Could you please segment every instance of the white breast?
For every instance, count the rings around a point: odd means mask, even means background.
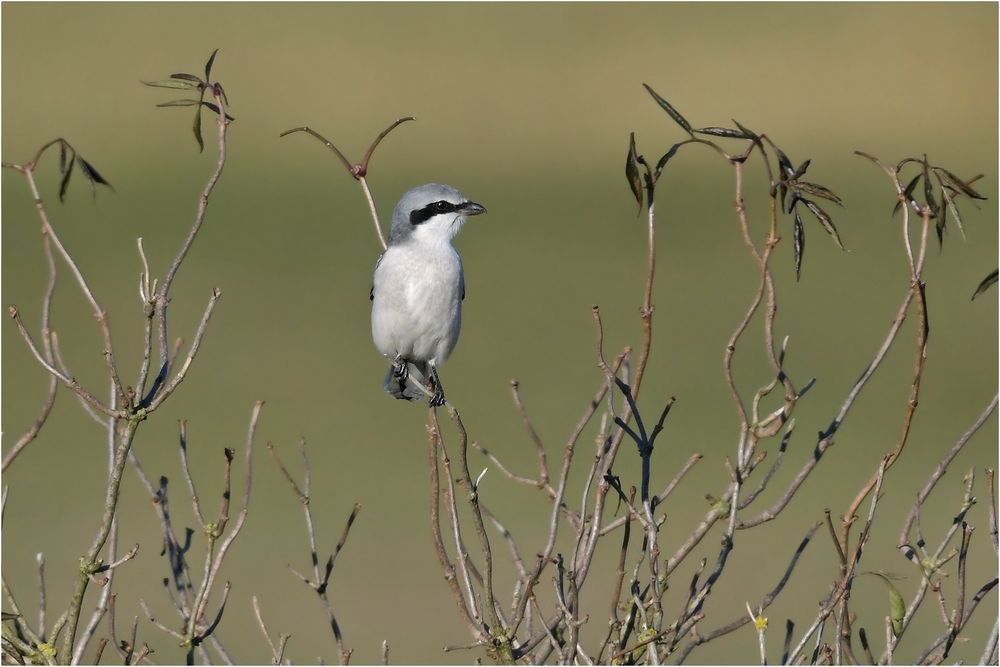
[[[372,333],[376,346],[383,355],[393,359],[397,354],[410,361],[428,361],[437,366],[445,361],[456,344],[461,326],[461,303],[463,280],[461,259],[449,242],[429,243],[411,242],[389,247],[377,265],[373,281]]]

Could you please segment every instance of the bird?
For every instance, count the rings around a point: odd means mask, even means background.
[[[462,259],[451,242],[469,217],[486,213],[485,207],[468,199],[458,190],[450,185],[431,183],[412,188],[402,196],[394,209],[389,237],[384,251],[377,260],[370,295],[372,306],[371,320],[373,341],[378,351],[391,362],[383,382],[383,389],[395,399],[418,400],[426,393],[430,395],[430,405],[436,407],[446,402],[438,371],[439,366],[447,360],[458,341],[461,325],[465,285]]]

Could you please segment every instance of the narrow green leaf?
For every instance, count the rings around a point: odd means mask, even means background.
[[[199,105],[195,113],[193,124],[193,132],[199,147],[199,152],[203,152],[204,148],[204,143],[202,133],[201,106]]]
[[[217,54],[219,49],[215,49],[212,53],[205,66],[205,80],[210,81],[212,67]]]
[[[928,166],[925,162],[923,173],[924,195],[926,204],[930,209],[932,214],[936,217],[940,217],[939,214],[940,209],[933,194],[933,187]],[[943,232],[944,223],[940,220],[939,225]]]
[[[802,181],[789,182],[790,186],[808,194],[828,200],[838,205],[842,205],[842,201],[840,197],[827,188],[818,184]]]
[[[943,233],[943,231],[947,225],[949,208],[945,204],[939,209],[939,213],[936,218],[936,225],[940,227]],[[939,249],[941,249],[943,238],[939,238]],[[964,232],[962,235],[964,240]],[[942,203],[944,204],[943,198]]]
[[[893,632],[897,637],[902,631],[902,624],[905,617],[906,609],[906,603],[897,588],[885,579],[888,589],[889,615]]]
[[[634,133],[630,133],[629,144],[625,168],[625,174],[630,188],[638,203],[640,212],[643,203],[642,184],[636,150]]]
[[[998,279],[998,270],[995,269],[981,281],[972,297],[973,301],[978,296],[985,292],[988,288],[997,283]]]
[[[221,113],[219,108],[215,103],[204,101],[200,104],[210,109],[217,114],[217,115]],[[236,119],[227,113],[226,118],[231,121]]]
[[[923,174],[919,173],[915,176],[914,176],[904,189],[904,197],[907,202],[912,202],[914,198],[912,194]],[[893,215],[899,211],[901,204],[898,200],[893,210]]]
[[[76,158],[75,153],[71,151],[67,159],[65,172],[63,171],[60,183],[59,194],[59,198],[60,202],[64,202],[73,170],[74,163]]]
[[[223,99],[224,104],[228,107],[229,105],[229,101],[226,93],[221,83],[215,82],[214,86]]]
[[[185,73],[175,73],[170,75],[170,78],[182,80],[192,82],[197,85],[202,83],[201,79],[193,74]]]
[[[78,165],[88,179],[98,184],[104,185],[108,187],[112,187],[110,183],[93,167],[93,165],[82,158],[78,156]]]
[[[855,150],[854,154],[865,158],[869,160],[877,165],[880,165],[880,161],[877,158],[870,154],[860,150]]]
[[[175,79],[167,79],[169,80],[153,81],[141,81],[142,84],[152,87],[173,89],[186,90],[191,90],[197,88],[198,84],[183,80]]]
[[[203,152],[204,148],[204,142],[202,134],[202,123],[201,112],[202,108],[201,104],[204,100],[205,88],[202,88],[199,96],[199,104],[196,108],[193,124],[193,131],[197,142],[199,146],[199,152]]]
[[[794,217],[794,241],[793,245],[794,253],[794,265],[796,277],[796,281],[800,280],[801,265],[803,257],[805,244],[805,237],[804,226],[797,210]]]
[[[898,636],[902,629],[902,622],[905,617],[906,609],[906,603],[899,591],[892,582],[892,579],[900,579],[900,576],[882,571],[871,571],[869,572],[863,572],[858,576],[865,575],[872,575],[878,577],[886,584],[888,592],[889,616],[891,622],[893,633]]]
[[[679,148],[684,143],[682,142],[673,145],[658,161],[654,170],[655,178],[658,179],[663,169],[667,163],[677,152]]]
[[[895,168],[895,172],[898,174],[902,169],[905,166],[912,163],[915,163],[923,165],[925,162],[925,160],[916,158],[909,157],[903,159],[898,162]]]
[[[710,126],[708,127],[691,129],[695,133],[725,138],[746,139],[753,139],[753,137],[748,135],[744,130],[721,127]]]
[[[656,102],[668,113],[674,121],[684,129],[687,133],[692,134],[692,126],[673,106],[658,94],[648,85],[644,83],[643,85]]]
[[[839,234],[829,215],[813,201],[803,198],[802,201],[818,220],[826,231],[831,235],[838,246],[843,250],[845,249]]]
[[[156,107],[169,107],[190,106],[194,106],[200,104],[199,100],[191,99],[180,99],[176,100],[173,100],[157,104]]]
[[[791,192],[792,194],[787,206],[786,211],[788,214],[792,213],[796,206],[797,202],[804,199],[798,191],[792,188]],[[785,192],[787,190],[786,186],[786,182],[782,181],[780,185],[782,192],[782,200],[784,200]]]
[[[67,158],[68,156],[67,145],[65,141],[60,141],[59,144],[60,148],[59,163],[59,168],[60,174],[65,175],[67,167]]]
[[[807,159],[799,166],[791,176],[791,180],[797,180],[803,176],[806,172],[812,160]]]
[[[961,219],[958,208],[954,201],[953,195],[951,195],[950,190],[947,186],[942,185],[941,190],[942,197],[946,205],[946,210],[950,212],[958,227],[963,240],[966,240],[964,230],[964,226]],[[942,218],[944,218],[944,211],[942,211]]]
[[[777,155],[780,166],[789,178],[796,172],[789,158],[778,146],[771,142],[771,144]]]
[[[87,180],[93,196],[96,197],[96,185],[101,184],[111,188],[110,183],[88,162],[78,155],[76,162],[84,176]]]
[[[760,138],[758,134],[747,128],[734,119],[732,119],[737,128],[743,132],[748,138],[752,139],[755,143],[760,144]]]
[[[960,179],[953,173],[941,167],[933,167],[932,169],[938,177],[949,185],[954,189],[974,199],[983,200],[988,199],[979,193],[970,186],[967,182]]]

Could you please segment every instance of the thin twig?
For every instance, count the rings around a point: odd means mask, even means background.
[[[949,464],[994,412],[998,403],[998,396],[994,395],[990,403],[969,428],[953,445],[938,464],[919,493],[904,522],[899,539],[898,546],[908,558],[913,558],[913,551],[909,544],[909,534],[920,508],[933,490],[937,483],[946,472]]]
[[[179,420],[179,448],[182,472],[187,483],[190,497],[194,513],[200,527],[204,529],[206,525],[205,519],[202,511],[194,480],[190,472],[187,454],[187,424],[186,420]]]
[[[71,664],[79,664],[90,642],[93,638],[101,621],[107,612],[113,589],[113,582],[115,574],[115,568],[109,569],[96,606],[74,647]],[[116,423],[114,419],[100,420],[106,431],[108,458],[109,475],[113,472],[116,447]],[[113,563],[116,559],[118,546],[118,523],[117,515],[112,521],[107,543],[107,556]],[[53,643],[68,619],[68,608],[60,618],[53,630]],[[53,336],[54,350],[57,361],[61,362],[56,339]],[[115,398],[112,387],[110,400],[113,408]]]
[[[321,575],[310,500],[311,486],[311,467],[306,449],[306,442],[304,438],[299,441],[304,471],[303,484],[301,488],[281,461],[272,443],[267,443],[267,449],[290,485],[294,494],[302,505],[305,517],[313,574],[312,580],[298,572],[289,565],[289,570],[315,592],[323,604],[331,630],[338,648],[341,664],[348,664],[353,650],[346,648],[341,630],[328,595],[328,587],[336,559],[346,543],[350,530],[361,509],[361,504],[355,504],[337,544],[325,563],[324,570]]]
[[[196,597],[196,601],[192,608],[192,615],[187,630],[187,637],[191,642],[196,638],[197,625],[202,620],[208,600],[208,593],[213,587],[216,578],[228,551],[241,531],[248,515],[252,478],[252,455],[257,425],[264,401],[257,401],[252,411],[245,446],[245,467],[244,488],[241,501],[241,508],[236,520],[229,532],[222,540],[207,575],[202,582],[202,593]],[[211,634],[221,617],[229,587],[227,581],[222,605],[216,618],[209,630],[200,634],[197,645]],[[217,526],[216,536],[221,536],[222,526]],[[220,519],[220,525],[226,522]],[[229,514],[227,509],[223,514]]]
[[[211,196],[222,174],[226,162],[227,148],[226,136],[229,122],[226,115],[225,100],[218,87],[214,87],[212,92],[216,104],[219,109],[217,127],[217,158],[215,166],[206,183],[199,198],[195,219],[181,247],[175,256],[162,281],[156,294],[156,315],[158,322],[160,353],[160,371],[148,395],[143,399],[143,403],[149,403],[156,400],[158,391],[167,377],[170,365],[170,359],[168,355],[167,316],[170,290],[179,268],[187,256],[203,225]]]
[[[484,560],[485,608],[495,646],[503,659],[508,660],[513,657],[508,655],[511,648],[504,632],[504,627],[498,614],[496,599],[494,591],[492,551],[480,508],[478,502],[478,491],[472,479],[468,461],[468,434],[457,410],[452,407],[448,412],[459,433],[458,449],[460,466],[459,472],[462,474],[468,494],[468,501],[471,508],[475,528]]]
[[[52,345],[51,316],[51,306],[56,284],[57,272],[51,247],[51,242],[45,224],[42,228],[43,248],[49,272],[49,278],[42,302],[42,313],[41,324],[42,342],[46,359],[50,365],[55,366]],[[5,471],[10,464],[36,437],[47,420],[55,401],[58,384],[58,378],[50,373],[48,395],[35,421],[19,439],[3,458],[0,472]]]
[[[980,587],[967,606],[965,613],[961,619],[957,619],[957,632],[960,634],[978,607],[979,603],[1000,583],[1000,579],[995,577]],[[927,664],[932,653],[935,653],[949,638],[953,630],[949,627],[948,631],[937,637],[914,661],[914,665]],[[935,664],[939,663],[944,659],[943,656],[936,656]]]
[[[993,548],[995,554],[1000,554],[1000,546],[998,546],[998,531],[997,502],[995,484],[995,469],[987,469],[986,473],[987,481],[987,490],[989,497],[989,511],[988,518],[989,532]]]
[[[477,623],[459,586],[454,566],[443,543],[440,520],[440,511],[439,450],[441,446],[441,436],[435,410],[429,410],[428,435],[428,457],[430,476],[430,488],[431,492],[430,513],[432,536],[439,562],[444,573],[444,577],[450,589],[460,616],[477,642],[481,644],[488,643],[487,635]]]
[[[37,211],[45,233],[70,269],[90,306],[99,325],[104,343],[104,354],[110,377],[113,383],[116,396],[124,396],[125,392],[120,381],[114,355],[110,326],[107,313],[97,300],[93,292],[75,260],[65,247],[51,225],[38,187],[34,177],[34,171],[39,154],[30,165],[25,165],[22,172],[25,176],[31,190]]]
[[[377,235],[383,250],[388,246],[380,224],[376,207],[366,178],[370,161],[377,147],[388,134],[399,125],[405,122],[415,120],[411,117],[404,117],[395,121],[380,133],[370,144],[361,162],[353,165],[334,143],[309,127],[305,126],[290,129],[283,132],[278,136],[283,137],[296,132],[304,132],[319,140],[336,154],[341,163],[352,177],[359,181],[367,201]]]
[[[184,380],[201,346],[210,318],[221,295],[221,290],[214,288],[190,347],[188,354],[181,367],[170,382],[150,401],[144,399],[144,404],[148,401],[147,413],[157,409],[178,387]]]
[[[522,423],[530,438],[535,447],[538,460],[539,475],[537,483],[540,487],[548,485],[548,471],[546,455],[544,445],[529,417],[521,398],[519,389],[520,385],[517,380],[511,380],[511,390],[514,402],[521,417]]]
[[[49,362],[38,348],[24,325],[17,308],[13,305],[8,308],[8,313],[13,320],[33,355],[46,371],[63,383],[95,409],[107,416],[114,417],[119,416],[82,386],[73,378],[62,373]]]
[[[796,566],[800,557],[822,523],[820,522],[813,525],[799,544],[782,576],[774,587],[754,607],[759,615],[771,605],[784,588]],[[682,664],[694,648],[737,630],[752,621],[747,615],[740,615],[731,622],[705,634],[700,634],[691,642],[685,646],[676,660],[677,664]]]
[[[821,607],[814,621],[806,631],[799,642],[789,655],[787,664],[794,664],[798,659],[812,635],[816,633],[817,651],[826,620],[845,595],[849,592],[856,570],[869,537],[871,527],[879,500],[888,457],[883,457],[879,465],[876,476],[876,484],[872,498],[866,522],[860,533],[857,544],[844,574],[838,582],[834,584],[833,588]]]

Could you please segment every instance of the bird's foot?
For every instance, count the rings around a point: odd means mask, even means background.
[[[403,359],[400,355],[397,355],[391,362],[394,377],[400,382],[401,386],[404,386],[409,373],[409,366],[407,360]]]
[[[438,407],[444,405],[446,401],[441,382],[436,369],[432,367],[431,372],[430,384],[432,390],[432,394],[429,400],[429,405],[432,407]]]

